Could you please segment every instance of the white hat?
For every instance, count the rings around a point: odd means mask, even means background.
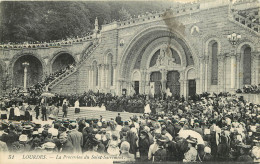
[[[39,134],[38,131],[33,131],[32,135],[38,135]]]
[[[41,134],[44,129],[43,128],[39,128],[38,131],[39,134]]]
[[[55,129],[55,127],[52,131],[52,136],[58,136],[58,129]]]
[[[27,141],[28,137],[26,135],[22,134],[19,138],[19,141]]]
[[[101,140],[102,138],[100,134],[96,134],[95,137],[97,140]]]
[[[103,123],[99,122],[96,124],[100,127],[103,125],[101,124]]]
[[[204,150],[204,152],[210,154],[211,152],[211,148],[209,147],[205,147]]]
[[[52,149],[55,148],[56,145],[52,142],[48,142],[42,145],[44,148],[48,148]]]

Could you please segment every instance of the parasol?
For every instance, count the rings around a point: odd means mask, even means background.
[[[191,130],[185,130],[181,129],[179,132],[179,137],[185,138],[185,139],[190,136],[197,139],[199,145],[200,144],[205,145],[204,141],[202,137],[198,132]]]
[[[10,101],[19,102],[23,102],[23,99],[18,97],[14,98]]]
[[[40,95],[43,97],[55,97],[55,95],[51,93],[47,92],[45,92]]]

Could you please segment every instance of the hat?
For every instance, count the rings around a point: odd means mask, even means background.
[[[129,152],[130,146],[130,145],[127,141],[123,141],[121,144],[120,148],[121,152],[125,153],[123,152]]]
[[[27,136],[22,134],[19,138],[19,141],[23,141],[23,142],[27,141],[28,137]]]
[[[44,144],[41,146],[44,148],[52,149],[55,148],[56,145],[52,142],[48,142]]]
[[[210,154],[211,152],[211,148],[209,147],[205,147],[204,150],[204,152]]]
[[[39,128],[38,131],[39,134],[41,134],[44,129],[43,128]]]
[[[246,145],[243,143],[241,143],[237,145],[238,147],[246,149],[250,149],[251,147],[251,145]]]
[[[196,138],[189,136],[186,138],[187,142],[192,143],[197,143],[197,138]]]
[[[100,141],[102,138],[100,134],[96,134],[95,137],[96,139]]]
[[[38,135],[39,134],[38,131],[33,131],[32,135]]]
[[[157,138],[158,141],[163,142],[167,142],[169,139],[165,136],[161,135],[161,136]]]

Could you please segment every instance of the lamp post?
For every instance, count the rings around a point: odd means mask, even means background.
[[[239,72],[239,69],[238,64],[236,60],[236,52],[235,47],[239,42],[240,38],[241,40],[241,36],[240,34],[236,34],[234,31],[233,33],[227,36],[227,37],[233,48],[232,49],[230,55],[231,61],[230,59],[231,71],[230,69],[231,73],[231,79],[230,83],[231,85],[231,89],[235,89],[236,84],[238,87],[238,78],[239,78],[236,74],[240,73]]]
[[[237,34],[234,32],[231,34],[227,35],[227,39],[228,38],[230,43],[235,46],[236,44],[237,46],[237,44],[241,38],[241,35]]]
[[[24,66],[24,93],[27,93],[27,68],[29,65],[29,63],[28,62],[25,62],[21,64]]]

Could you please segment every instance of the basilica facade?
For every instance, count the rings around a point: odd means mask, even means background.
[[[259,70],[260,42],[259,1],[247,0],[232,2],[225,0],[205,0],[200,2],[185,4],[160,12],[141,15],[126,21],[117,21],[103,25],[99,30],[97,25],[93,35],[66,43],[66,41],[53,44],[17,46],[2,45],[0,57],[1,68],[2,88],[1,92],[4,93],[3,86],[8,84],[12,87],[23,86],[24,72],[23,62],[29,62],[27,84],[32,85],[43,80],[47,76],[69,64],[76,63],[73,70],[55,79],[45,87],[54,93],[81,93],[90,90],[118,95],[149,94],[153,95],[166,92],[173,95],[191,96],[197,93],[208,92],[233,92],[245,85],[258,85],[260,81]]]

